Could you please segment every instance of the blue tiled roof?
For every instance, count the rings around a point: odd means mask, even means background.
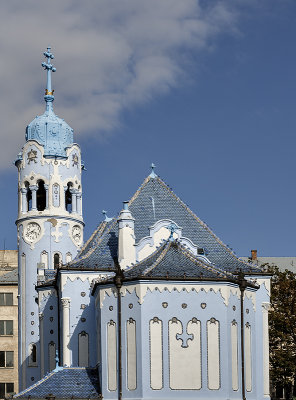
[[[149,235],[149,228],[157,221],[163,219],[169,219],[173,221],[182,228],[182,235],[190,240],[200,248],[204,249],[207,257],[214,265],[221,269],[231,272],[235,272],[241,270],[246,273],[262,273],[262,269],[239,259],[235,255],[210,229],[207,225],[198,218],[175,194],[158,176],[154,177],[148,176],[129,202],[129,208],[135,220],[135,236],[137,242],[144,237]],[[118,237],[118,231],[117,220],[113,219],[110,223],[102,222],[86,244],[82,251],[71,264],[71,267],[84,268],[105,269],[114,265],[113,260],[117,255]]]
[[[14,398],[38,398],[46,398],[49,394],[57,398],[70,398],[91,399],[98,398],[101,394],[97,369],[89,368],[58,368],[60,369],[54,370],[30,387],[14,396]]]
[[[187,279],[197,279],[232,280],[237,280],[231,273],[223,271],[195,256],[188,250],[183,247],[178,240],[173,241],[167,240],[154,253],[142,261],[124,271],[124,277],[128,279],[141,278],[146,278]]]

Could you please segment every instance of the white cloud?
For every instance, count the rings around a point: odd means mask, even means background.
[[[43,113],[42,97],[46,77],[40,65],[43,60],[42,53],[49,43],[55,56],[54,64],[58,68],[53,78],[56,97],[55,106],[56,113],[64,118],[74,129],[76,134],[97,135],[112,131],[119,123],[121,110],[138,105],[168,91],[179,84],[186,69],[187,59],[192,52],[208,49],[217,34],[236,30],[238,17],[232,1],[164,0],[53,0],[49,2],[44,0],[10,0],[0,3],[0,24],[1,28],[0,51],[0,94],[1,102],[0,139],[5,145],[0,147],[0,169],[5,169],[15,157],[24,141],[25,126],[38,114]]]

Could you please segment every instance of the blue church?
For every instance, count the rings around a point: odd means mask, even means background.
[[[19,202],[17,224],[19,259],[19,371],[20,393],[13,397],[20,399],[207,399],[269,399],[269,365],[268,316],[270,292],[270,276],[258,267],[239,259],[186,205],[155,172],[154,167],[130,200],[124,203],[118,216],[111,219],[106,216],[87,241],[83,240],[82,188],[81,177],[83,169],[80,148],[73,140],[73,129],[53,112],[54,93],[50,77],[55,70],[52,64],[53,55],[49,47],[44,54],[46,61],[42,64],[47,74],[47,86],[44,97],[46,105],[45,112],[33,120],[26,128],[26,142],[15,163],[18,170],[18,190]]]

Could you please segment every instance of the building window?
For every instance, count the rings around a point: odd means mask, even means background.
[[[14,383],[0,383],[0,398],[4,398],[5,396],[9,394],[13,394],[14,392]]]
[[[37,194],[36,199],[37,197],[37,209],[38,211],[42,211],[45,210],[46,206],[46,191],[44,185],[44,181],[42,180],[41,179],[38,183],[38,187]]]
[[[29,183],[27,182],[25,182],[25,186],[27,190],[26,196],[27,202],[27,209],[29,212],[32,208],[32,192],[29,187]]]
[[[37,349],[36,344],[32,343],[29,346],[29,355],[28,362],[29,366],[37,366]]]
[[[67,190],[65,192],[65,205],[66,211],[71,212],[72,212],[72,196],[70,190],[72,187],[73,186],[71,182],[70,181],[67,185]]]
[[[59,253],[55,253],[54,256],[54,269],[57,269],[59,267],[60,263],[60,257]]]
[[[72,256],[70,252],[69,251],[66,255],[66,263],[67,263],[71,262],[72,258]]]
[[[56,346],[54,342],[52,340],[49,344],[48,349],[48,353],[49,367],[49,371],[53,371],[51,370],[55,369],[56,363],[55,356],[56,358]]]
[[[84,331],[82,331],[78,336],[78,363],[79,367],[88,367],[89,363],[89,339],[88,334]]]
[[[0,320],[0,335],[13,335],[13,321],[11,320]]]
[[[40,259],[41,265],[40,267],[42,267],[46,269],[48,268],[48,254],[45,250],[43,251],[42,251]]]
[[[12,306],[13,304],[13,293],[0,293],[0,306]]]
[[[14,352],[12,351],[0,351],[0,367],[3,368],[12,368],[14,365],[13,360],[14,356]]]

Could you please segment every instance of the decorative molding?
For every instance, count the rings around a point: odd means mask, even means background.
[[[180,285],[163,283],[150,283],[148,284],[139,284],[123,286],[121,289],[121,295],[124,296],[128,293],[131,294],[135,292],[138,298],[138,303],[142,304],[146,295],[148,291],[151,292],[157,290],[162,293],[162,292],[167,291],[171,293],[172,291],[176,291],[180,293],[183,291],[189,293],[193,291],[197,293],[204,290],[207,294],[210,290],[217,294],[219,293],[223,299],[225,305],[228,306],[230,297],[231,294],[237,296],[238,300],[240,297],[240,289],[237,287],[227,285],[216,284],[218,285],[210,284],[208,285],[192,284],[185,285],[185,284]],[[104,288],[100,290],[101,296],[100,306],[102,309],[104,300],[106,295],[110,296],[113,295],[116,297],[116,293],[115,288],[111,287],[109,288]],[[250,297],[255,308],[255,293]]]
[[[163,326],[163,322],[159,318],[155,316],[154,318],[150,320],[149,325],[149,338],[150,372],[150,386],[152,390],[161,390],[163,387]]]
[[[163,240],[167,240],[171,232],[167,227],[174,226],[174,230],[172,233],[174,239],[178,239],[182,245],[198,258],[211,264],[211,262],[203,255],[198,254],[198,250],[199,246],[195,244],[188,238],[182,236],[182,228],[176,224],[173,220],[169,219],[163,219],[156,222],[153,226],[149,227],[149,236],[144,237],[135,245],[136,253],[136,260],[140,261],[145,258],[154,251],[160,244]],[[142,255],[139,253],[143,253],[144,248],[148,249]],[[161,236],[157,237],[157,232]],[[160,231],[164,231],[161,233]]]

